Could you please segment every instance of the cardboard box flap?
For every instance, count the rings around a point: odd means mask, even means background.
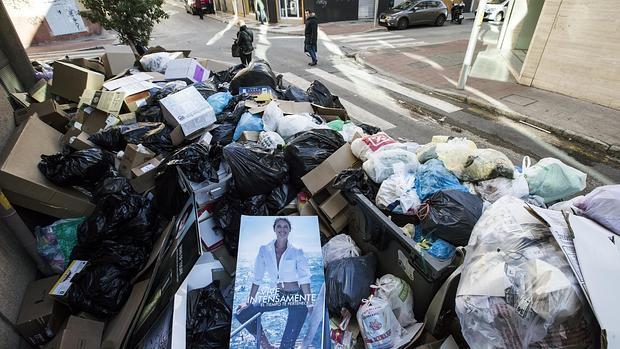
[[[315,112],[311,103],[307,102],[282,101],[281,101],[279,99],[277,102],[281,110],[286,114],[301,114],[306,113],[311,114]]]
[[[315,194],[329,184],[340,172],[353,166],[358,162],[358,159],[352,154],[350,146],[347,142],[323,162],[309,173],[302,177],[302,181],[308,190],[313,194]]]
[[[20,324],[25,322],[42,318],[52,313],[55,301],[52,297],[48,295],[48,291],[52,288],[58,279],[58,275],[54,276],[32,282],[27,288],[23,298],[22,304],[16,324]]]

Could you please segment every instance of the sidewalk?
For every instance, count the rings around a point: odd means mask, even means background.
[[[534,127],[538,127],[569,141],[575,141],[620,159],[620,138],[618,134],[620,127],[620,111],[552,92],[518,84],[505,67],[501,58],[493,45],[479,42],[473,67],[465,91],[456,88],[468,40],[460,40],[453,42],[415,47],[388,52],[362,52],[356,55],[356,60],[382,74],[412,85],[489,110],[519,122],[525,122]]]
[[[282,23],[270,24],[266,23],[263,25],[258,21],[250,17],[236,17],[232,14],[221,12],[214,14],[207,14],[206,16],[225,23],[232,23],[236,24],[238,20],[243,20],[247,27],[255,31],[264,31],[285,35],[304,36],[305,24],[286,24]],[[356,21],[350,21],[323,23],[319,24],[319,29],[328,35],[343,35],[363,32],[382,31],[386,31],[386,28],[373,26],[373,22],[369,20],[360,20]]]

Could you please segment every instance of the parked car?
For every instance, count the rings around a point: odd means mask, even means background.
[[[440,0],[408,0],[379,15],[379,24],[388,28],[392,28],[405,29],[412,25],[423,24],[432,24],[436,26],[442,26],[446,21],[448,10],[444,3]]]
[[[505,17],[510,0],[488,0],[487,4],[485,8],[484,19],[487,19],[499,22],[503,21]]]
[[[197,10],[195,6],[195,1],[193,0],[184,0],[184,4],[186,12],[195,15],[197,14]],[[201,0],[202,6],[204,13],[214,13],[214,9],[213,2],[210,0]]]

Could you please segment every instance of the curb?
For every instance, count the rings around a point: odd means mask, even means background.
[[[358,53],[354,55],[356,62],[391,78],[420,88],[432,93],[455,100],[470,105],[478,107],[496,114],[500,115],[517,122],[525,122],[536,127],[546,130],[552,134],[559,137],[572,142],[576,142],[595,150],[603,152],[607,155],[620,159],[620,145],[611,145],[596,138],[576,132],[559,128],[551,125],[540,122],[526,115],[516,112],[497,107],[482,99],[474,96],[469,96],[465,94],[436,88],[394,75],[372,64],[368,63]]]

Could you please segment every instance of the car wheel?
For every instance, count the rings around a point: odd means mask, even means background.
[[[504,19],[504,13],[502,12],[500,12],[496,15],[495,20],[497,22],[502,22]]]
[[[398,29],[403,30],[408,28],[409,24],[408,19],[406,18],[400,18],[397,23],[397,25]]]
[[[438,16],[435,21],[434,24],[436,26],[443,26],[446,20],[446,18],[443,14],[439,16]]]

